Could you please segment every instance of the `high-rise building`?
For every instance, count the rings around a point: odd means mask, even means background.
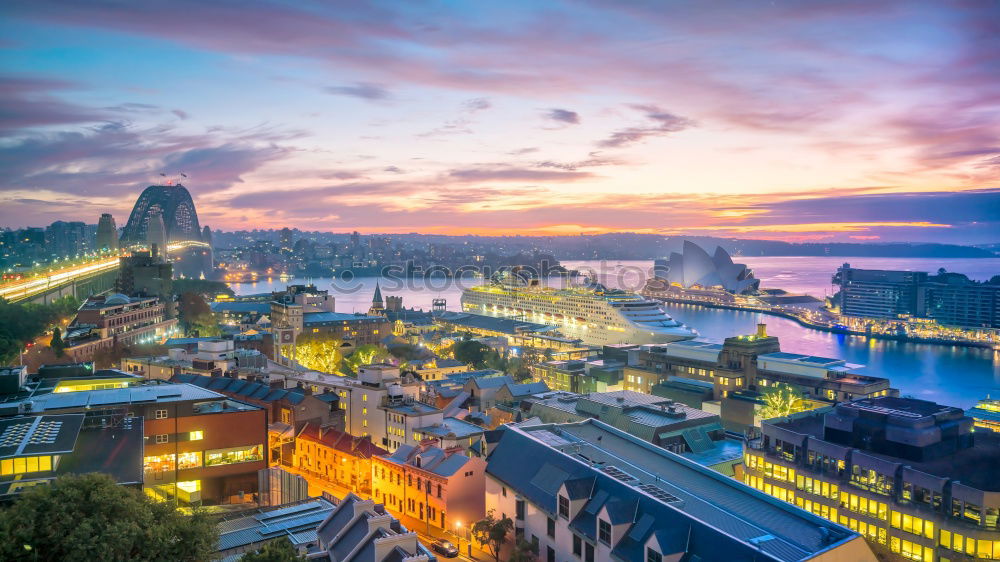
[[[118,250],[118,234],[116,224],[113,216],[109,213],[103,213],[98,222],[96,241],[96,249],[114,251]]]
[[[167,242],[168,242],[166,229],[161,212],[154,211],[149,214],[145,241],[147,246],[151,248],[151,251],[165,255],[167,250]]]
[[[284,227],[279,232],[279,249],[285,252],[292,252],[294,242],[293,239],[293,232],[289,227]]]
[[[877,551],[916,561],[1000,560],[1000,480],[996,471],[1000,463],[1000,434],[985,430],[972,432],[974,421],[960,409],[911,398],[880,397],[839,404],[834,408],[763,422],[763,438],[752,442],[744,457],[746,483],[764,492],[861,533]]]
[[[201,240],[201,229],[193,201],[188,190],[181,184],[176,185],[156,185],[147,187],[137,199],[121,237],[122,244],[142,244],[147,242],[149,225],[152,215],[159,213],[163,222],[166,241]]]
[[[159,297],[160,301],[166,304],[168,318],[173,317],[172,278],[172,264],[165,261],[151,251],[139,251],[119,258],[120,265],[118,277],[116,281],[116,291],[129,296]]]
[[[52,257],[72,257],[84,251],[88,248],[85,223],[76,221],[72,222],[56,221],[46,228],[44,237],[46,250]]]

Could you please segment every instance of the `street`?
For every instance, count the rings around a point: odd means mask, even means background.
[[[385,508],[409,530],[417,533],[420,539],[428,548],[437,539],[442,538],[451,542],[460,548],[460,556],[453,558],[445,558],[439,554],[435,553],[440,560],[455,560],[484,562],[495,560],[492,555],[473,544],[470,558],[469,553],[469,541],[463,536],[459,541],[452,532],[447,532],[435,527],[430,527],[430,533],[426,532],[427,527],[426,522]],[[317,477],[290,466],[280,465],[285,471],[302,476],[308,482],[308,492],[310,496],[318,496],[325,492],[340,499],[352,491],[335,483]],[[366,499],[371,499],[369,494],[364,494],[355,492],[355,494]]]

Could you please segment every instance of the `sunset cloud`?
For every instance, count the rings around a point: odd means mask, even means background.
[[[134,197],[163,173],[185,172],[200,213],[221,228],[298,225],[324,230],[551,233],[630,231],[849,240],[998,242],[1000,206],[1000,4],[993,2],[724,3],[712,8],[696,4],[557,0],[544,6],[453,3],[432,8],[403,2],[332,4],[197,2],[76,2],[68,0],[14,1],[0,8],[8,41],[0,68],[0,226],[38,225],[55,219],[95,221],[103,210],[126,215]]]

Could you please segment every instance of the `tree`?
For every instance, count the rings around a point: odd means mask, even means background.
[[[357,375],[359,367],[375,363],[388,358],[389,354],[385,348],[371,344],[366,344],[357,347],[349,356],[345,358],[344,363],[348,370]]]
[[[34,304],[12,303],[0,298],[0,364],[10,364],[18,360],[20,354],[27,344],[42,335],[48,327],[73,314],[79,306],[79,301],[71,297],[63,297],[49,304]]]
[[[240,560],[243,562],[295,562],[307,560],[300,556],[291,543],[287,538],[283,538],[266,543],[261,549],[254,552],[244,554]]]
[[[490,510],[487,514],[485,518],[474,523],[471,530],[474,538],[481,546],[485,546],[495,558],[496,562],[500,561],[500,549],[506,538],[507,534],[513,530],[514,526],[513,521],[508,517],[497,518],[494,510]]]
[[[218,536],[214,522],[204,511],[196,510],[189,516],[183,515],[169,504],[153,500],[140,490],[118,485],[108,474],[63,475],[49,485],[38,485],[25,490],[11,506],[0,512],[0,560],[163,560],[194,561],[211,559]]]
[[[326,373],[339,374],[343,358],[341,350],[342,341],[328,335],[301,333],[296,340],[296,361],[306,368]]]
[[[57,325],[53,330],[52,337],[50,341],[50,347],[56,355],[58,357],[62,357],[65,353],[67,345],[62,338],[60,329]]]
[[[180,323],[186,332],[197,331],[200,336],[216,336],[221,333],[217,320],[204,298],[196,292],[185,292],[178,298],[178,312]]]
[[[533,544],[523,540],[519,540],[515,545],[513,550],[508,558],[508,562],[536,562],[538,553]]]
[[[469,365],[472,365],[477,368],[481,368],[484,366],[489,348],[477,340],[465,339],[455,343],[453,347],[453,351],[455,359]]]
[[[787,416],[798,411],[803,397],[799,391],[787,384],[780,383],[763,393],[762,398],[764,402],[759,411],[759,416],[763,419],[769,419]]]
[[[223,282],[200,279],[176,279],[172,281],[172,291],[174,295],[183,295],[184,293],[191,292],[199,294],[206,298],[213,298],[219,295],[235,296],[234,292],[227,284]]]

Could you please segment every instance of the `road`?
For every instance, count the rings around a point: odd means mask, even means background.
[[[469,542],[462,537],[461,542],[457,540],[453,533],[443,531],[433,526],[427,534],[425,522],[406,515],[394,512],[385,508],[409,530],[417,533],[421,541],[429,548],[430,544],[439,538],[443,538],[450,541],[458,547],[460,542],[461,553],[458,557],[447,559],[439,555],[438,560],[458,560],[468,562],[489,562],[495,560],[491,554],[473,545],[471,551],[472,557],[469,556]],[[348,493],[352,491],[335,483],[322,479],[289,466],[281,465],[283,469],[295,474],[301,475],[308,482],[308,492],[310,496],[318,496],[326,492],[338,498],[342,498]],[[370,495],[354,492],[357,495],[366,499],[370,499]]]

